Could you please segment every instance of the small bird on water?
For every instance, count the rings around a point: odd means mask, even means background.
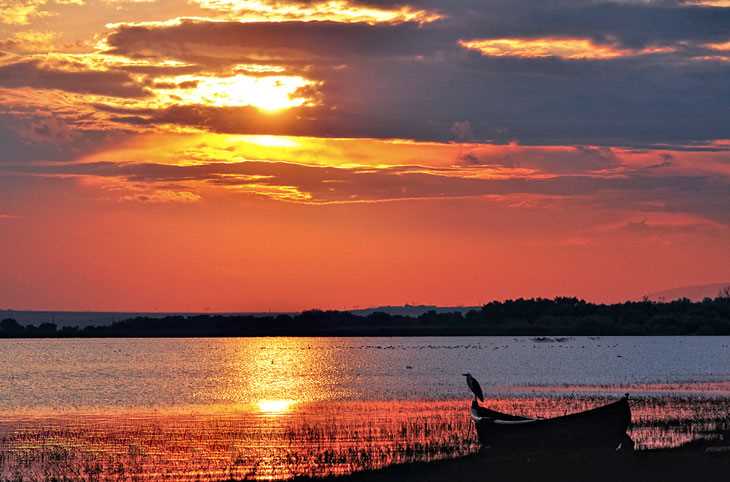
[[[476,400],[484,401],[483,393],[480,385],[478,381],[469,373],[461,374],[466,377],[466,381],[468,386],[473,393]]]

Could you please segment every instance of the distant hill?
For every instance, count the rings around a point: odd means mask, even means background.
[[[650,300],[655,301],[671,301],[677,299],[686,298],[695,301],[700,301],[706,298],[714,298],[718,296],[721,290],[730,286],[730,280],[729,282],[700,285],[687,286],[651,293],[645,296]]]
[[[281,315],[296,315],[302,312],[139,312],[30,311],[6,310],[0,309],[0,320],[8,318],[14,319],[23,325],[50,323],[56,324],[59,328],[66,327],[108,326],[116,322],[138,318],[144,318],[148,320],[156,320],[174,317],[196,317],[200,316],[223,317],[253,317],[260,318]],[[464,316],[470,311],[479,311],[483,306],[457,306],[411,305],[407,304],[400,306],[389,305],[348,310],[341,310],[341,313],[348,313],[361,317],[367,317],[375,313],[384,313],[393,317],[417,318],[429,313],[443,314],[456,313]],[[706,297],[715,298],[722,288],[730,286],[730,282],[678,288],[649,294],[647,298],[652,301],[667,302],[675,299],[686,298],[695,301],[701,301]]]
[[[459,311],[441,312],[431,309],[418,316],[393,315],[377,311],[365,316],[345,311],[329,311],[313,310],[291,315],[286,314],[263,316],[209,314],[189,316],[138,317],[101,326],[61,327],[51,323],[24,325],[12,319],[0,320],[0,338],[87,337],[213,337],[286,336],[491,336],[499,335],[552,337],[582,335],[730,335],[730,296],[699,302],[680,300],[669,302],[633,301],[615,304],[594,304],[577,298],[559,297],[554,299],[524,299],[490,302],[478,310],[463,313]]]
[[[33,324],[38,325],[42,323],[53,323],[60,327],[69,326],[76,326],[80,327],[110,325],[115,322],[140,317],[151,319],[160,319],[172,316],[220,315],[229,316],[268,316],[286,313],[282,312],[242,312],[220,313],[185,312],[104,312],[82,311],[77,312],[69,311],[29,311],[0,309],[0,319],[12,318],[24,325]]]
[[[12,318],[24,325],[30,324],[53,323],[60,327],[69,326],[76,326],[80,327],[110,325],[115,322],[140,317],[151,319],[160,319],[173,316],[219,315],[226,316],[250,316],[259,317],[283,314],[294,314],[299,312],[213,312],[209,313],[197,312],[103,312],[81,311],[77,312],[67,311],[29,311],[0,309],[0,319]],[[384,306],[351,310],[344,310],[360,316],[366,316],[372,313],[379,312],[401,316],[416,317],[433,310],[438,313],[448,313],[455,312],[464,313],[482,307],[441,307],[429,305],[405,305],[403,306]]]

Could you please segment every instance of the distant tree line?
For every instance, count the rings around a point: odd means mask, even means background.
[[[11,319],[0,321],[0,338],[84,337],[231,337],[254,336],[424,336],[451,335],[658,335],[730,335],[730,295],[726,292],[716,298],[695,302],[685,299],[668,302],[641,301],[612,304],[596,304],[572,297],[525,299],[489,302],[480,309],[466,312],[439,313],[432,311],[413,317],[378,312],[363,316],[344,311],[327,311],[313,310],[294,315],[253,316],[222,315],[171,316],[163,318],[138,317],[103,326],[71,327],[60,328],[51,323],[24,326]]]

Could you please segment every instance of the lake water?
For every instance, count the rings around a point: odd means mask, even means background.
[[[730,400],[730,337],[581,337],[541,340],[524,337],[430,337],[426,338],[300,338],[0,340],[0,478],[95,477],[114,480],[155,479],[287,478],[295,475],[340,473],[400,462],[458,456],[478,450],[468,413],[470,394],[460,374],[469,371],[481,381],[490,407],[540,416],[552,416],[602,403],[630,392],[635,423],[631,433],[640,448],[677,445],[726,425]]]

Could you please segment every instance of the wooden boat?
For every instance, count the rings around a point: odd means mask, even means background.
[[[504,448],[600,448],[619,448],[633,445],[626,433],[631,421],[631,413],[627,395],[615,402],[582,412],[546,419],[538,419],[506,414],[481,406],[474,400],[471,407],[471,416],[475,423],[479,440],[483,447]]]

